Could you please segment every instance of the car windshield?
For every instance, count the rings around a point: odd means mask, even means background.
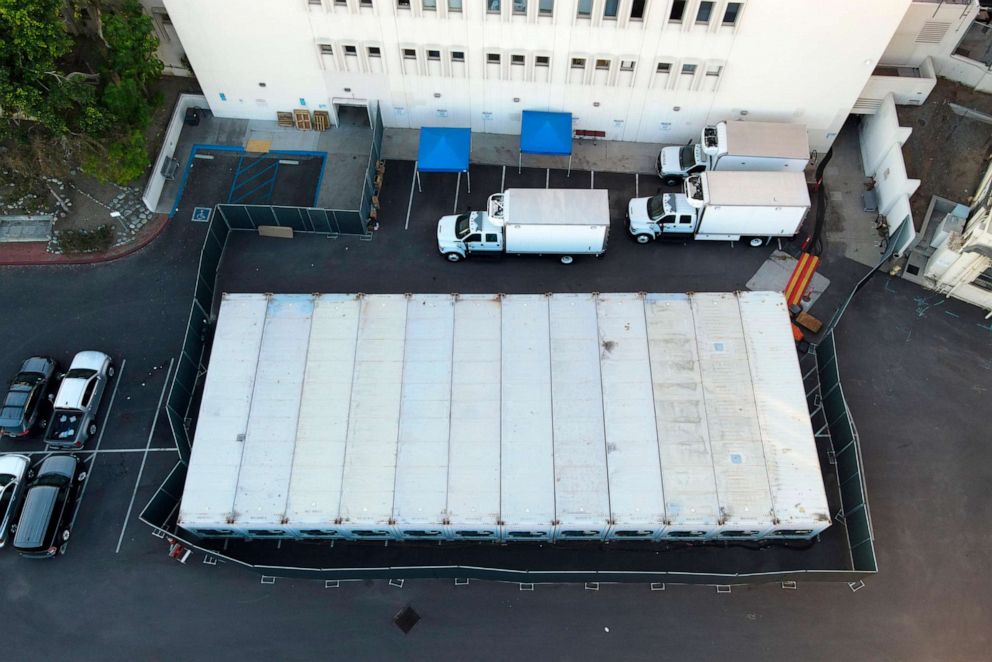
[[[69,480],[67,477],[59,474],[46,474],[38,478],[34,484],[34,486],[50,486],[59,487],[65,485]]]
[[[647,208],[648,213],[651,220],[656,221],[665,215],[665,194],[658,194],[648,199]]]
[[[80,379],[87,379],[96,374],[96,371],[88,368],[76,368],[68,371],[65,376],[66,379],[71,379],[75,378]]]
[[[681,168],[686,170],[696,165],[694,153],[694,145],[688,145],[681,148],[679,154]]]
[[[463,214],[458,216],[455,223],[455,234],[457,239],[461,240],[468,236],[471,230],[469,220],[469,214]]]
[[[32,386],[41,382],[44,378],[42,374],[31,372],[22,372],[17,375],[13,383],[17,385]]]

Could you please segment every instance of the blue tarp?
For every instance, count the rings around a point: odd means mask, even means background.
[[[522,112],[522,121],[520,145],[520,151],[526,153],[552,155],[572,155],[572,114],[565,112],[526,111]]]
[[[420,131],[420,136],[417,169],[421,172],[462,172],[468,170],[471,138],[471,130],[467,128],[440,128],[422,127]]]

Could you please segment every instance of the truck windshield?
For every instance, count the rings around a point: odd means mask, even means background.
[[[648,214],[652,221],[656,221],[665,215],[665,194],[658,194],[648,199],[647,206]]]
[[[458,216],[455,223],[455,234],[457,239],[461,240],[468,236],[470,232],[469,214],[463,214]]]
[[[688,145],[681,148],[679,154],[681,169],[687,170],[695,166],[696,164],[693,145]]]

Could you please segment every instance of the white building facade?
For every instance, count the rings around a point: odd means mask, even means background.
[[[822,152],[831,145],[897,32],[914,29],[903,24],[910,6],[937,4],[894,0],[740,0],[246,0],[164,0],[165,8],[214,113],[222,117],[275,120],[277,111],[328,110],[334,124],[339,106],[378,102],[386,127],[467,126],[478,132],[519,134],[522,109],[572,112],[575,129],[602,131],[607,139],[672,144],[697,139],[702,126],[719,121],[743,119],[804,123],[813,149]],[[927,50],[898,49],[902,60]]]

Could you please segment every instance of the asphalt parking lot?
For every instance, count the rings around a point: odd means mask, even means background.
[[[79,659],[298,657],[329,654],[344,658],[504,658],[511,654],[562,659],[619,656],[631,659],[763,659],[972,660],[987,655],[992,617],[987,596],[992,583],[983,561],[992,538],[977,516],[992,509],[987,428],[983,423],[992,371],[992,328],[975,309],[880,274],[860,293],[836,333],[845,392],[861,435],[880,571],[855,593],[843,584],[800,583],[796,591],[769,584],[718,594],[710,587],[669,586],[653,593],[647,585],[602,585],[597,592],[575,585],[538,586],[524,593],[514,584],[409,580],[400,589],[383,581],[349,582],[327,589],[322,582],[282,579],[264,586],[254,574],[193,556],[184,566],[166,557],[166,546],[136,516],[177,458],[164,416],[152,428],[168,365],[181,345],[204,225],[191,222],[183,206],[158,242],[130,258],[94,267],[0,268],[6,307],[0,319],[0,374],[11,375],[29,354],[49,354],[65,365],[79,349],[101,349],[120,367],[115,404],[101,413],[102,441],[87,444],[93,465],[67,555],[45,563],[20,559],[7,548],[0,555],[3,590],[0,610],[11,658],[30,659],[69,654]],[[231,237],[221,270],[219,290],[296,292],[333,291],[398,292],[695,291],[741,289],[773,247],[660,244],[639,246],[623,235],[622,218],[628,196],[657,191],[657,179],[611,174],[507,169],[504,185],[601,186],[611,189],[612,232],[607,255],[564,266],[552,258],[512,257],[448,264],[436,253],[434,226],[437,216],[468,205],[477,208],[501,185],[502,168],[473,167],[471,195],[463,178],[456,203],[454,175],[422,175],[424,191],[411,198],[412,163],[389,162],[382,196],[381,228],[370,242],[351,238],[262,239],[242,232]],[[864,269],[830,253],[829,236],[823,268],[832,285],[813,312],[826,318]],[[390,621],[408,603],[423,620],[405,637]]]

